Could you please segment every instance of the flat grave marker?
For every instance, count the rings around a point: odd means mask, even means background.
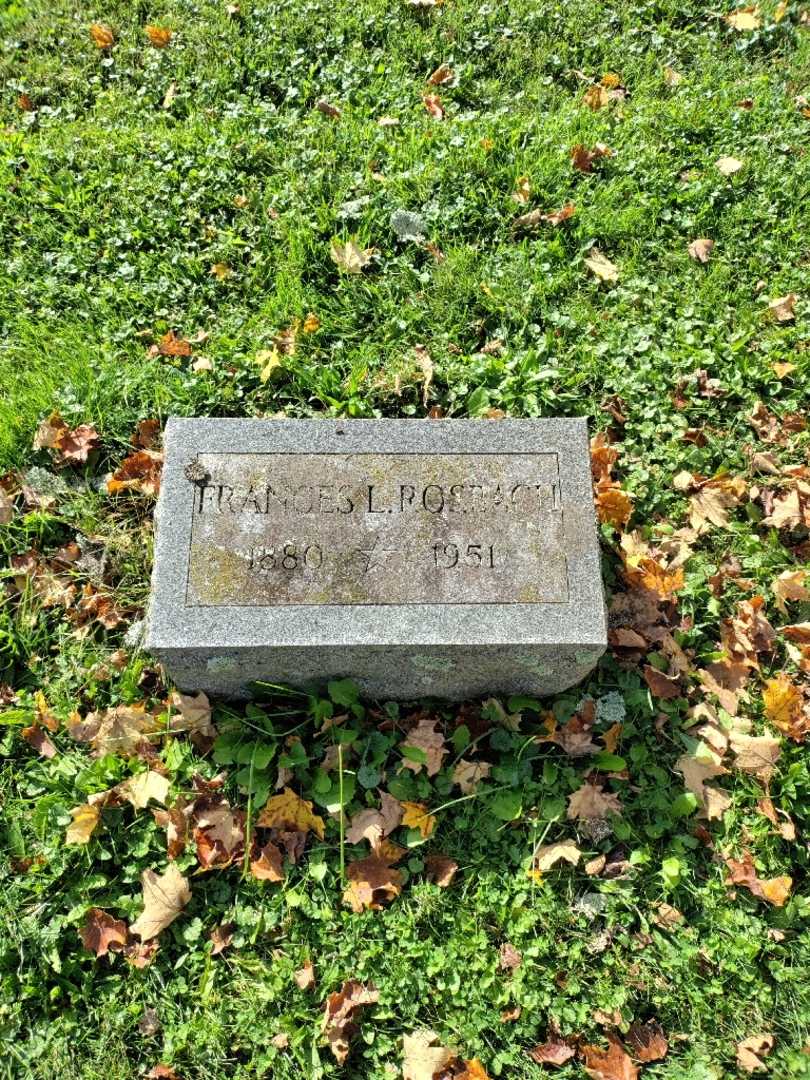
[[[368,695],[384,698],[440,697],[454,699],[492,693],[552,694],[578,681],[593,667],[607,642],[585,420],[285,420],[173,419],[167,424],[147,646],[181,688],[227,697],[243,697],[254,680],[312,688],[333,678],[352,677]]]

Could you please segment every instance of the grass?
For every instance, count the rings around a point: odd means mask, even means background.
[[[108,498],[99,480],[125,456],[136,421],[169,415],[424,416],[416,343],[426,346],[435,369],[427,403],[451,417],[588,415],[596,431],[621,399],[621,484],[634,496],[636,528],[683,525],[687,502],[671,483],[677,473],[744,475],[751,484],[749,413],[760,399],[779,417],[808,410],[809,156],[810,37],[806,6],[763,2],[761,29],[739,34],[724,23],[725,10],[689,0],[487,4],[450,0],[430,10],[377,0],[241,3],[237,15],[218,2],[70,4],[3,3],[0,181],[0,474],[19,470],[32,485],[58,484],[56,503],[18,513],[0,531],[3,563],[33,547],[48,555],[79,534],[106,552],[106,579],[132,622],[147,602],[151,539],[149,500]],[[448,890],[423,881],[423,848],[411,835],[403,895],[383,910],[356,915],[340,904],[342,846],[335,822],[279,887],[228,870],[193,875],[190,907],[162,936],[156,960],[141,972],[83,951],[76,932],[91,904],[131,920],[140,912],[140,871],[165,866],[165,837],[148,812],[105,811],[105,826],[85,848],[63,844],[69,809],[128,775],[133,764],[110,755],[97,760],[60,730],[55,759],[41,759],[19,736],[41,690],[56,715],[166,697],[146,658],[129,648],[123,669],[109,668],[127,625],[78,635],[64,613],[10,583],[0,602],[0,678],[17,696],[1,716],[3,830],[9,858],[0,871],[0,1025],[6,1053],[0,1076],[129,1080],[166,1061],[183,1077],[385,1077],[400,1068],[402,1036],[426,1024],[495,1076],[540,1077],[525,1050],[544,1038],[549,1022],[598,1040],[597,1010],[620,1010],[624,1022],[657,1018],[670,1038],[670,1054],[644,1076],[699,1080],[735,1075],[735,1042],[763,1030],[775,1033],[772,1076],[806,1076],[810,1013],[806,834],[810,788],[805,748],[786,742],[770,795],[797,822],[799,842],[784,842],[756,811],[759,783],[739,773],[724,779],[733,806],[702,840],[672,764],[684,750],[683,719],[694,699],[653,700],[636,667],[608,654],[587,685],[542,705],[564,722],[585,693],[621,706],[624,810],[609,836],[586,836],[565,819],[565,801],[588,767],[547,743],[524,745],[540,718],[527,707],[519,735],[495,726],[481,744],[494,775],[478,796],[444,809],[428,848],[454,856],[461,868]],[[728,529],[713,530],[695,546],[679,601],[682,640],[703,667],[717,651],[720,624],[748,594],[732,581],[718,598],[707,581],[727,556],[737,557],[777,623],[770,580],[802,564],[802,534],[791,545],[742,508]],[[366,702],[351,719],[347,779],[367,762],[435,809],[459,797],[446,769],[431,781],[403,770],[396,742],[372,734],[382,717],[401,738],[413,709]],[[325,705],[277,696],[254,718],[275,748],[295,728],[306,757],[291,759],[296,786],[310,798],[326,785],[319,758],[332,736],[314,730]],[[338,1070],[318,1033],[325,996],[353,976],[380,988],[345,1068]],[[233,801],[262,803],[286,747],[256,780],[175,738],[162,751],[176,795],[223,766]],[[55,408],[70,424],[95,423],[103,446],[89,467],[52,476],[49,454],[30,449],[37,423]],[[634,869],[612,881],[557,867],[535,882],[526,872],[534,840],[576,836],[586,857],[620,851]],[[726,888],[719,854],[753,848],[762,874],[792,874],[792,897],[782,909]],[[260,353],[311,311],[320,323],[264,382]],[[328,254],[332,239],[377,249],[364,275],[342,275]],[[587,85],[617,72],[628,96],[596,112],[581,104]],[[512,221],[531,208],[552,212],[571,200],[578,209],[568,223],[517,233]],[[443,62],[453,65],[455,84],[437,89],[447,116],[436,122],[421,104],[428,76]],[[392,230],[394,211],[418,212],[443,259]],[[435,710],[448,733],[482,724],[480,702]],[[586,175],[571,167],[570,148],[604,142],[614,151]],[[620,268],[617,285],[600,284],[583,262],[595,245]],[[150,348],[171,328],[194,343],[193,358],[162,356]],[[212,958],[207,931],[224,920],[236,923],[234,946]],[[678,395],[701,368],[722,385],[722,396]],[[807,462],[807,435],[798,432],[777,447],[785,464]],[[769,300],[798,293],[794,322],[766,319]],[[617,587],[616,533],[604,526],[606,584]],[[662,900],[683,911],[684,923],[666,932],[653,919]],[[115,29],[115,48],[100,52],[88,34],[95,20]],[[142,27],[153,22],[175,31],[167,49],[152,49]],[[301,992],[291,974],[311,957],[318,986]],[[705,267],[686,253],[696,236],[716,241]],[[511,976],[497,964],[504,941],[524,955]],[[152,1037],[138,1031],[144,1008],[156,1008],[163,1027]],[[365,804],[366,789],[354,782],[345,794],[349,814]],[[744,164],[727,178],[713,164],[727,154]],[[532,184],[527,206],[511,198],[522,176]],[[323,98],[342,110],[336,121],[314,107]],[[220,709],[220,731],[245,724]],[[794,604],[789,620],[808,619],[807,604]],[[758,695],[745,713],[761,724]],[[570,1063],[557,1076],[584,1075]],[[700,428],[703,445],[682,438]]]

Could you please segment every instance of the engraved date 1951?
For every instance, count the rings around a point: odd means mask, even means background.
[[[438,541],[432,547],[435,568],[445,570],[466,567],[493,569],[496,565],[494,545],[470,544],[461,544],[454,542]]]

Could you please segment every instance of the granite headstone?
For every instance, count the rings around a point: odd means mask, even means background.
[[[461,420],[299,420],[170,419],[165,434],[166,458],[157,515],[156,552],[146,645],[181,689],[242,698],[256,680],[312,688],[334,678],[351,677],[368,694],[382,699],[427,696],[456,699],[485,694],[553,694],[577,682],[591,670],[606,646],[606,621],[591,484],[586,422],[580,419],[475,421]]]

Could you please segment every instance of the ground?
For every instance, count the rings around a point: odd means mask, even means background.
[[[5,1076],[129,1080],[162,1065],[183,1080],[226,1077],[384,1077],[401,1073],[404,1037],[426,1026],[457,1053],[456,1073],[531,1078],[549,1071],[526,1053],[557,1029],[580,1046],[556,1076],[617,1076],[583,1050],[614,1032],[639,1060],[629,1025],[657,1022],[669,1044],[667,1056],[642,1065],[644,1077],[714,1080],[754,1066],[737,1043],[759,1038],[763,1065],[777,1078],[810,1072],[810,895],[807,881],[810,778],[804,741],[808,655],[808,363],[810,8],[795,0],[739,10],[683,0],[412,4],[403,0],[123,3],[4,0],[0,401],[0,746],[3,835],[0,1013]],[[171,691],[134,643],[148,593],[157,441],[149,428],[128,488],[109,488],[139,422],[173,415],[425,416],[589,416],[592,430],[613,645],[586,684],[553,700],[464,704],[361,702],[340,683],[313,700],[268,689],[261,705],[214,709],[215,742],[205,710],[166,711]],[[369,911],[341,898],[352,863],[370,853],[345,832],[382,789],[431,810],[436,831],[399,825],[392,838],[408,850]],[[306,853],[256,878],[251,841],[285,838],[260,823],[280,770],[326,824],[308,829]],[[130,929],[143,912],[141,873],[179,867],[192,894],[148,958]],[[326,998],[351,978],[374,988],[342,1067],[321,1035]],[[148,768],[157,775],[158,802],[110,795],[100,813],[87,800]],[[171,862],[159,802],[187,808],[197,832]],[[149,717],[147,740],[89,741],[92,715],[125,725]],[[94,908],[109,913],[114,946],[108,954],[86,931]],[[441,852],[459,865],[449,885],[431,882],[425,857]],[[466,792],[453,777],[459,760],[492,765]],[[402,747],[421,719],[438,741],[431,751]],[[571,859],[546,866],[534,848],[566,840]],[[577,811],[583,784],[606,805],[590,819]],[[83,838],[66,832],[77,806],[92,819]],[[210,931],[232,923],[231,944],[216,954]],[[310,959],[316,983],[302,990],[292,976]],[[199,788],[222,771],[225,787],[206,796]]]

